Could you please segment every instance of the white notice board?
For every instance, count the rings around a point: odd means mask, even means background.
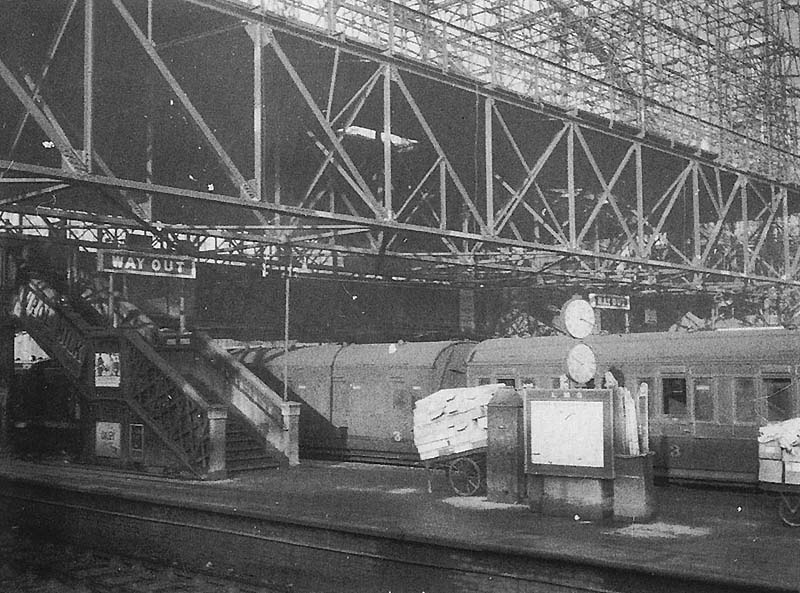
[[[610,476],[613,471],[612,439],[613,433],[611,414],[611,392],[607,390],[527,390],[525,401],[526,447],[526,469],[529,473],[552,475],[598,477]]]
[[[603,403],[594,401],[562,401],[532,401],[529,409],[531,430],[530,453],[532,463],[540,464],[595,467],[604,467],[603,428]]]

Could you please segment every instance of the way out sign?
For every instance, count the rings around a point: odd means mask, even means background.
[[[138,253],[122,250],[98,250],[97,270],[103,272],[186,278],[196,278],[196,267],[194,258],[180,256],[160,254],[159,255]]]

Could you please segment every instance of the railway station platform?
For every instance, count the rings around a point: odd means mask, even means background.
[[[0,504],[6,527],[21,524],[81,540],[83,544],[106,546],[134,553],[192,562],[231,566],[229,570],[260,571],[296,591],[473,591],[486,590],[541,591],[680,591],[800,591],[800,530],[784,526],[778,516],[776,496],[755,490],[713,489],[672,485],[656,488],[657,516],[647,523],[620,524],[541,516],[524,505],[492,503],[481,497],[454,497],[443,472],[432,471],[432,492],[428,492],[426,469],[305,460],[300,466],[243,474],[218,482],[185,481],[51,461],[30,462],[5,457],[0,460]],[[398,581],[387,575],[402,563],[408,575]],[[112,522],[103,528],[90,507]],[[179,541],[180,554],[167,543],[168,538]],[[147,516],[148,526],[134,525],[136,519]],[[231,534],[250,539],[236,544]]]

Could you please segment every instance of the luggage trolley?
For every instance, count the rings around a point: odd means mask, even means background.
[[[759,485],[762,490],[779,494],[778,513],[784,524],[791,527],[800,527],[800,443],[800,417],[771,423],[759,429]]]
[[[446,471],[450,487],[458,496],[470,496],[478,494],[485,489],[487,460],[488,428],[487,406],[497,391],[508,387],[502,384],[491,384],[474,387],[455,388],[441,390],[417,401],[414,410],[414,440],[420,456],[427,470],[428,492],[432,491],[430,469],[442,469]]]
[[[428,492],[432,492],[431,469],[442,469],[446,471],[448,482],[453,491],[460,496],[472,496],[478,494],[484,490],[486,485],[486,446],[467,451],[453,454],[447,454],[434,458],[424,460],[428,482]]]

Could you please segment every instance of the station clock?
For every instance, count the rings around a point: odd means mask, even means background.
[[[592,333],[596,321],[594,309],[588,301],[581,299],[576,299],[568,301],[563,307],[561,314],[566,331],[573,337],[580,339],[584,338]]]
[[[571,379],[579,384],[586,384],[595,377],[597,366],[594,351],[587,345],[582,343],[578,343],[570,349],[567,355],[566,364],[568,374]]]

